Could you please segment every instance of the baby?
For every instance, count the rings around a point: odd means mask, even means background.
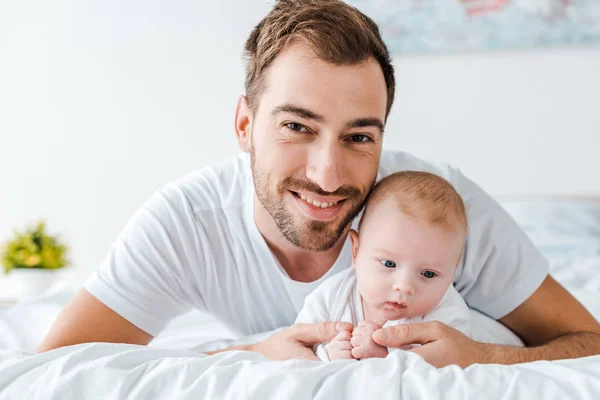
[[[467,222],[464,205],[460,196],[446,180],[427,172],[405,171],[387,176],[374,187],[358,227],[359,231],[350,230],[352,246],[352,268],[332,276],[308,296],[295,322],[346,321],[354,325],[353,332],[340,332],[330,343],[316,345],[315,353],[323,361],[342,359],[364,359],[374,357],[386,357],[391,350],[372,341],[372,333],[382,327],[437,320],[469,335],[469,311],[466,304],[453,285],[454,273],[461,259],[467,230]]]

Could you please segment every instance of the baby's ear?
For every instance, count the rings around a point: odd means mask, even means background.
[[[359,236],[358,232],[353,229],[351,229],[349,234],[350,236],[352,247],[352,262],[354,268],[354,266],[355,262],[358,251],[359,245]]]

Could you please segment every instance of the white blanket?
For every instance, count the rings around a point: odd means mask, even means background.
[[[441,369],[433,368],[414,353],[395,352],[385,359],[324,363],[298,360],[282,362],[267,360],[258,354],[235,351],[208,357],[199,352],[211,348],[221,348],[239,341],[221,340],[200,344],[211,339],[228,337],[228,333],[214,321],[197,314],[189,315],[176,321],[148,347],[97,343],[72,346],[37,355],[30,353],[68,295],[57,293],[37,305],[29,305],[27,320],[42,322],[43,326],[28,327],[21,317],[26,310],[15,308],[0,313],[0,350],[0,386],[0,399],[109,399],[156,399],[271,398],[282,399],[293,398],[356,399],[360,398],[455,399],[534,398],[553,399],[573,398],[595,400],[600,398],[600,356],[550,362],[537,362],[511,366],[489,365],[474,365],[464,370],[454,366]],[[551,260],[552,274],[572,292],[596,317],[600,319],[600,204],[583,209],[580,205],[560,204],[545,208],[537,204],[506,205]],[[570,227],[570,233],[554,231],[562,226]],[[572,228],[575,220],[579,229]]]
[[[106,344],[84,344],[60,349],[32,357],[26,353],[11,351],[2,352],[0,375],[1,399],[33,398],[48,399],[215,399],[219,398],[294,399],[362,399],[366,398],[387,399],[482,399],[533,399],[597,399],[600,392],[600,356],[554,362],[538,362],[511,366],[489,365],[475,365],[463,370],[457,367],[435,368],[426,363],[417,355],[405,352],[395,352],[385,359],[373,359],[361,361],[338,361],[330,363],[297,360],[284,362],[270,361],[255,353],[235,351],[208,357],[191,351],[146,348],[141,346]]]

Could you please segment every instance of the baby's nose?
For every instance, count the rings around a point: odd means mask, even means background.
[[[409,282],[405,281],[398,281],[400,282],[395,282],[394,285],[393,289],[402,293],[409,296],[414,294],[415,292],[414,286]]]

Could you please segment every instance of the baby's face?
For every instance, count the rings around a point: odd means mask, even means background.
[[[393,200],[384,200],[372,209],[368,218],[361,228],[360,237],[352,230],[351,235],[353,243],[353,265],[356,270],[358,286],[363,300],[364,313],[385,321],[424,315],[430,312],[438,305],[452,281],[462,251],[464,236],[458,233],[448,232],[438,227],[432,227],[416,220],[399,211]]]

